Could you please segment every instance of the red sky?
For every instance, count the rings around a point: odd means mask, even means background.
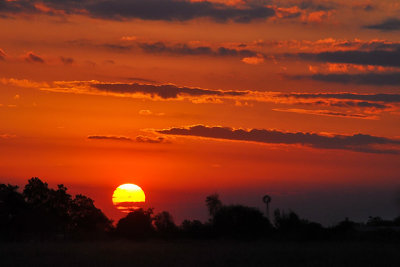
[[[178,221],[187,218],[206,219],[204,200],[207,195],[217,191],[225,203],[239,203],[262,208],[261,197],[268,192],[272,197],[272,208],[293,209],[305,217],[329,224],[347,217],[363,221],[370,215],[391,218],[399,213],[395,197],[399,195],[400,151],[400,6],[397,0],[368,1],[248,0],[189,1],[167,0],[42,1],[2,0],[0,6],[0,182],[23,186],[27,179],[36,175],[53,186],[63,182],[72,193],[88,194],[108,216],[117,219],[122,215],[112,206],[111,197],[113,189],[125,182],[139,184],[146,193],[148,204],[157,211],[170,210]]]

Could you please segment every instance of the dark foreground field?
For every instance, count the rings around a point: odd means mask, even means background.
[[[366,243],[273,243],[251,242],[193,241],[181,241],[171,242],[151,241],[140,243],[121,242],[87,243],[26,243],[0,244],[0,266],[353,266],[400,266],[400,246],[396,244]]]

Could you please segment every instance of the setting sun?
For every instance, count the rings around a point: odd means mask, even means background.
[[[113,203],[117,209],[121,210],[123,212],[130,212],[130,211],[138,208],[138,204],[140,203],[144,203],[145,201],[145,195],[143,190],[138,186],[134,184],[128,184],[130,183],[126,184],[123,184],[117,187],[114,192],[112,198]]]

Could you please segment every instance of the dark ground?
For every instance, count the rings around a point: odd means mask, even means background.
[[[343,242],[319,243],[282,243],[252,242],[204,241],[174,241],[170,242],[154,241],[140,242],[114,241],[113,242],[41,243],[9,243],[0,244],[0,266],[120,266],[243,266],[247,267],[252,266],[353,266],[400,266],[400,245],[392,243],[347,243]]]

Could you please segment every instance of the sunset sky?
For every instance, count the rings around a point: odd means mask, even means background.
[[[271,208],[293,209],[302,216],[328,225],[348,217],[355,220],[366,220],[370,215],[392,218],[400,213],[400,206],[395,199],[400,197],[400,2],[396,0],[302,0],[0,0],[0,182],[23,186],[30,177],[38,177],[53,186],[62,182],[72,194],[82,193],[94,199],[97,206],[115,220],[124,215],[112,205],[113,189],[124,183],[135,183],[145,191],[147,207],[154,207],[156,212],[168,209],[178,223],[185,218],[206,220],[205,196],[218,192],[223,202],[229,204],[239,203],[264,209],[261,196],[268,194],[272,197]]]

